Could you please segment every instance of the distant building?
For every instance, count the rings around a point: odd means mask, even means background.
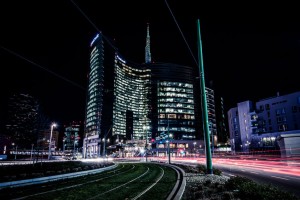
[[[38,138],[36,143],[34,143],[33,142],[35,151],[39,151],[37,152],[43,151],[45,156],[45,154],[48,154],[49,150],[49,146],[52,153],[59,150],[59,145],[58,147],[59,139],[59,132],[55,127],[52,132],[52,135],[51,146],[50,143],[51,127],[48,127],[50,128],[44,130],[40,130],[39,135],[38,133]]]
[[[207,105],[208,113],[208,118],[210,134],[211,142],[213,144],[212,147],[217,146],[218,140],[217,129],[216,114],[215,103],[215,99],[214,90],[207,87],[206,88]]]
[[[36,143],[37,136],[38,110],[39,106],[38,102],[34,97],[29,94],[20,93],[18,94],[14,94],[9,98],[8,107],[8,114],[6,123],[5,128],[6,126],[5,134],[7,138],[11,140],[11,143],[17,144],[19,148],[26,148],[30,149],[32,143]]]
[[[67,151],[76,152],[81,152],[82,143],[83,131],[83,125],[81,121],[74,121],[69,124],[64,126],[64,134],[62,139],[63,143],[62,146],[62,150],[63,152]]]
[[[216,101],[215,99],[216,109],[216,116],[217,128],[218,144],[224,146],[230,145],[229,137],[228,124],[227,115],[225,112],[224,103],[224,99],[221,97],[217,97]]]
[[[248,152],[254,150],[279,150],[278,139],[279,137],[284,138],[284,134],[288,134],[292,131],[299,130],[300,126],[300,92],[293,93],[281,96],[278,93],[277,96],[261,100],[255,103],[248,101],[242,102],[237,104],[237,107],[231,108],[228,112],[228,120],[232,152]]]

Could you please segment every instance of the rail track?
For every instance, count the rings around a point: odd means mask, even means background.
[[[14,188],[5,188],[0,191],[0,199],[41,199],[45,200],[50,199],[90,199],[135,199],[166,199],[170,200],[180,199],[183,193],[185,185],[184,172],[178,167],[171,165],[155,163],[118,163],[116,168],[96,174],[69,179],[65,179],[46,183]]]

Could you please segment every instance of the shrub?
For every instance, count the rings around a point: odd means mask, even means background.
[[[197,164],[199,165],[195,165],[197,166],[195,167],[197,172],[200,173],[207,174],[207,169],[205,165]],[[213,169],[213,174],[218,175],[222,175],[222,171],[218,169],[214,168]]]

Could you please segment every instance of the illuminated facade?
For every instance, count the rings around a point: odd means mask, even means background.
[[[151,70],[152,77],[151,78],[151,87],[152,93],[151,104],[152,138],[155,138],[164,133],[171,133],[174,139],[182,140],[181,139],[196,139],[196,133],[195,118],[196,120],[194,91],[195,85],[195,79],[193,71],[191,67],[172,64],[170,63],[159,63],[157,64],[151,64],[147,65]]]
[[[125,137],[128,139],[145,139],[146,135],[146,132],[151,131],[145,127],[150,127],[150,119],[148,118],[149,110],[148,103],[149,105],[150,84],[150,80],[151,76],[150,73],[150,69],[142,68],[133,64],[128,64],[125,60],[121,59],[119,55],[116,55],[115,64],[114,91],[113,118],[113,125],[112,136],[118,136]]]
[[[113,58],[114,52],[104,41],[104,36],[100,33],[95,36],[90,45],[91,52],[90,55],[90,70],[88,76],[88,87],[86,103],[86,111],[84,132],[85,136],[83,143],[83,155],[85,158],[90,157],[96,157],[100,156],[101,142],[101,136],[108,130],[108,126],[110,126],[109,120],[111,115],[109,109],[103,104],[109,104],[110,100],[106,97],[110,95],[105,95],[109,88],[110,84],[107,80],[111,79],[109,72],[114,66]]]
[[[299,138],[300,122],[300,91],[293,93],[280,96],[278,93],[277,96],[261,100],[255,103],[251,101],[238,102],[237,107],[232,108],[227,112],[228,116],[229,131],[230,133],[231,148],[233,153],[238,152],[248,152],[252,150],[279,150],[278,141],[280,137],[286,137],[287,134],[292,133],[297,133]]]
[[[215,107],[215,103],[214,96],[215,98],[214,91],[214,90],[207,87],[206,87],[205,91],[206,89],[207,106],[208,114],[209,128],[211,139],[211,141],[213,145],[212,147],[217,145],[218,140],[217,135],[217,129],[216,118]]]
[[[105,152],[105,148],[109,145],[108,140],[110,137],[130,140],[135,139],[137,140],[146,139],[146,135],[150,132],[149,106],[150,80],[150,70],[136,64],[128,62],[121,58],[117,51],[108,44],[102,34],[99,34],[93,39],[91,44],[90,67],[86,107],[85,137],[83,147],[84,157],[98,157]]]
[[[97,157],[104,154],[106,147],[118,141],[133,141],[133,143],[141,143],[144,147],[148,145],[140,141],[155,143],[154,140],[164,134],[172,134],[172,140],[183,140],[187,141],[203,139],[201,118],[200,87],[195,75],[198,74],[193,67],[186,66],[169,63],[151,63],[150,43],[149,24],[147,30],[145,53],[145,64],[137,64],[124,59],[119,52],[108,43],[103,35],[99,34],[92,40],[91,47],[89,79],[86,106],[86,113],[85,136],[83,147],[84,157]],[[210,97],[214,95],[210,89],[208,97],[212,103],[209,110],[211,114],[210,120],[213,124],[212,129],[214,131],[215,125],[214,98]],[[111,139],[108,144],[109,137]]]

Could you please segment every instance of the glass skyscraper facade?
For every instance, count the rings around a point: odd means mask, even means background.
[[[150,131],[148,127],[150,127],[150,119],[148,118],[149,110],[148,104],[149,102],[148,98],[150,93],[150,83],[151,73],[150,69],[148,69],[137,66],[128,63],[118,55],[115,55],[115,66],[114,89],[113,117],[113,125],[112,136],[124,136],[128,139],[145,139],[146,135],[146,132]]]
[[[199,82],[197,81],[195,69],[191,67],[169,63],[152,63],[150,55],[150,43],[149,24],[147,30],[145,63],[141,64],[135,63],[123,58],[116,48],[114,48],[100,32],[91,42],[90,63],[90,67],[86,107],[85,137],[83,147],[85,156],[96,156],[103,155],[101,151],[105,152],[107,146],[108,138],[111,138],[110,144],[115,144],[115,141],[144,141],[139,144],[154,142],[154,140],[164,134],[172,134],[172,140],[197,140],[201,139],[201,123],[200,92]],[[215,112],[210,110],[211,115]]]
[[[182,140],[191,140],[196,138],[196,129],[195,122],[197,113],[195,111],[195,78],[193,68],[186,66],[178,65],[170,63],[153,63],[145,65],[151,70],[151,115],[150,113],[152,124],[152,138],[156,138],[163,134],[167,133],[172,134],[173,139]]]
[[[163,81],[158,83],[158,132],[172,132],[175,136],[187,139],[195,138],[195,131],[194,124],[195,120],[194,105],[193,84],[178,82]]]
[[[94,136],[100,134],[100,126],[102,114],[103,96],[104,86],[103,88],[104,80],[104,64],[103,66],[104,52],[103,41],[100,34],[96,34],[98,35],[92,40],[91,47],[92,48],[90,56],[90,70],[88,78],[88,91],[87,95],[86,116],[85,133],[87,133],[87,136]]]

